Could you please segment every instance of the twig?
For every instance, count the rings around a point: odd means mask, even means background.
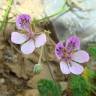
[[[43,56],[43,49],[45,48],[41,47],[39,60],[38,59],[38,64],[41,64],[42,54]]]
[[[45,46],[44,51],[46,59],[46,60],[48,67],[50,73],[53,80],[55,81],[54,76],[51,70],[51,68],[48,61],[47,56],[48,58],[47,53],[49,51],[45,50],[48,48]]]

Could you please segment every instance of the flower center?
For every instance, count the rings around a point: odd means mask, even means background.
[[[29,39],[33,39],[34,41],[35,35],[33,32],[27,32],[27,37],[28,35]]]
[[[71,52],[67,52],[69,51],[65,48],[62,49],[63,54],[63,58],[66,59],[70,59],[71,57]]]
[[[21,26],[26,26],[24,25],[29,24],[29,19],[23,18],[21,18],[21,23],[20,21]]]

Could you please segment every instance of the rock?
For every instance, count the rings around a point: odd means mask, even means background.
[[[28,79],[29,78],[29,75],[32,75],[33,73],[32,73],[32,64],[30,65],[31,64],[25,63],[24,65],[22,63],[19,63],[17,64],[15,63],[15,64],[11,64],[7,66],[11,69],[11,71],[16,74],[16,76],[24,78],[24,79]],[[28,71],[27,69],[29,69]],[[26,66],[27,66],[27,67]],[[29,68],[28,68],[29,67]],[[31,70],[30,70],[31,69]]]
[[[39,93],[37,89],[27,89],[25,90],[23,91],[25,92],[19,93],[15,96],[39,96]]]
[[[15,96],[22,96],[24,95],[18,94]]]
[[[59,10],[61,9],[64,4],[64,0],[62,1],[63,0],[59,0],[59,3],[58,0],[52,0],[54,1],[48,0],[44,0],[43,4],[44,2],[44,9],[47,16],[53,15],[55,13]]]
[[[10,17],[17,15],[15,14],[25,13],[29,14],[33,17],[31,18],[35,18],[39,19],[43,17],[44,15],[43,9],[42,0],[26,0],[28,1],[24,0],[14,0],[10,15]],[[0,7],[1,9],[5,9],[8,3],[9,2],[2,0],[4,1],[0,1]],[[2,21],[2,18],[3,16],[2,17],[3,13],[2,15],[3,11],[4,10],[0,10],[0,18]],[[15,18],[11,18],[12,22],[15,21]],[[29,6],[26,6],[27,5]]]
[[[24,0],[26,1],[22,0],[15,0],[14,2],[14,6],[12,10],[13,13],[15,9],[15,13],[19,14],[20,13],[26,13],[31,15],[33,19],[34,18],[39,18],[37,19],[42,18],[43,14],[44,16],[43,9],[42,0],[26,0],[28,1]],[[27,5],[29,6],[26,6]]]
[[[24,93],[24,96],[39,96],[39,93],[37,89],[28,89],[30,90],[26,90]]]
[[[96,19],[96,8],[95,3],[96,5],[96,0],[77,0],[81,6],[82,10],[81,10],[75,6],[74,6],[73,10],[71,7],[71,11],[65,12],[67,13],[62,14],[55,18],[51,19],[55,32],[56,32],[59,39],[59,40],[63,40],[67,38],[68,36],[69,38],[69,35],[75,34],[79,36],[82,40],[82,42],[88,42],[93,41],[91,42],[95,41],[96,43],[96,24],[95,19],[96,21],[95,17]],[[59,3],[58,0],[53,0],[53,3],[52,0],[44,0],[45,8],[45,12],[47,15],[48,16],[53,14],[54,13],[55,13],[61,9],[59,8],[62,8],[64,4],[64,0],[59,0]]]
[[[4,78],[0,78],[0,84],[1,84],[5,83],[5,79]]]

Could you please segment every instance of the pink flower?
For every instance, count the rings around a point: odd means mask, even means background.
[[[64,42],[60,42],[56,44],[55,51],[56,56],[60,61],[60,68],[63,74],[68,74],[72,73],[77,75],[81,74],[84,70],[83,66],[79,64],[84,63],[89,61],[89,54],[85,51],[80,49],[80,42],[79,38],[75,36],[70,36],[72,37],[69,37],[67,41],[63,43]]]
[[[24,29],[22,30],[28,31],[24,34],[22,34],[18,32],[12,32],[11,37],[11,41],[16,44],[20,44],[21,46],[21,50],[24,54],[28,54],[32,53],[35,49],[40,47],[44,45],[45,44],[47,40],[46,39],[46,35],[44,33],[38,34],[32,32],[31,30],[30,23],[30,19],[31,17],[30,16],[25,14],[22,14],[18,16],[16,20],[16,24],[19,29]]]

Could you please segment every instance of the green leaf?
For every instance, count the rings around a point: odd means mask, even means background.
[[[96,59],[96,47],[90,47],[89,46],[88,51],[90,55],[93,59]]]
[[[40,93],[41,96],[61,96],[61,89],[59,85],[53,81],[51,80],[50,80],[43,79],[39,81],[38,84],[38,89]]]
[[[70,88],[72,91],[72,95],[75,96],[89,96],[90,92],[90,87],[88,83],[89,82],[85,82],[87,81],[81,76],[77,76],[73,75],[72,77],[71,75],[70,84]]]

